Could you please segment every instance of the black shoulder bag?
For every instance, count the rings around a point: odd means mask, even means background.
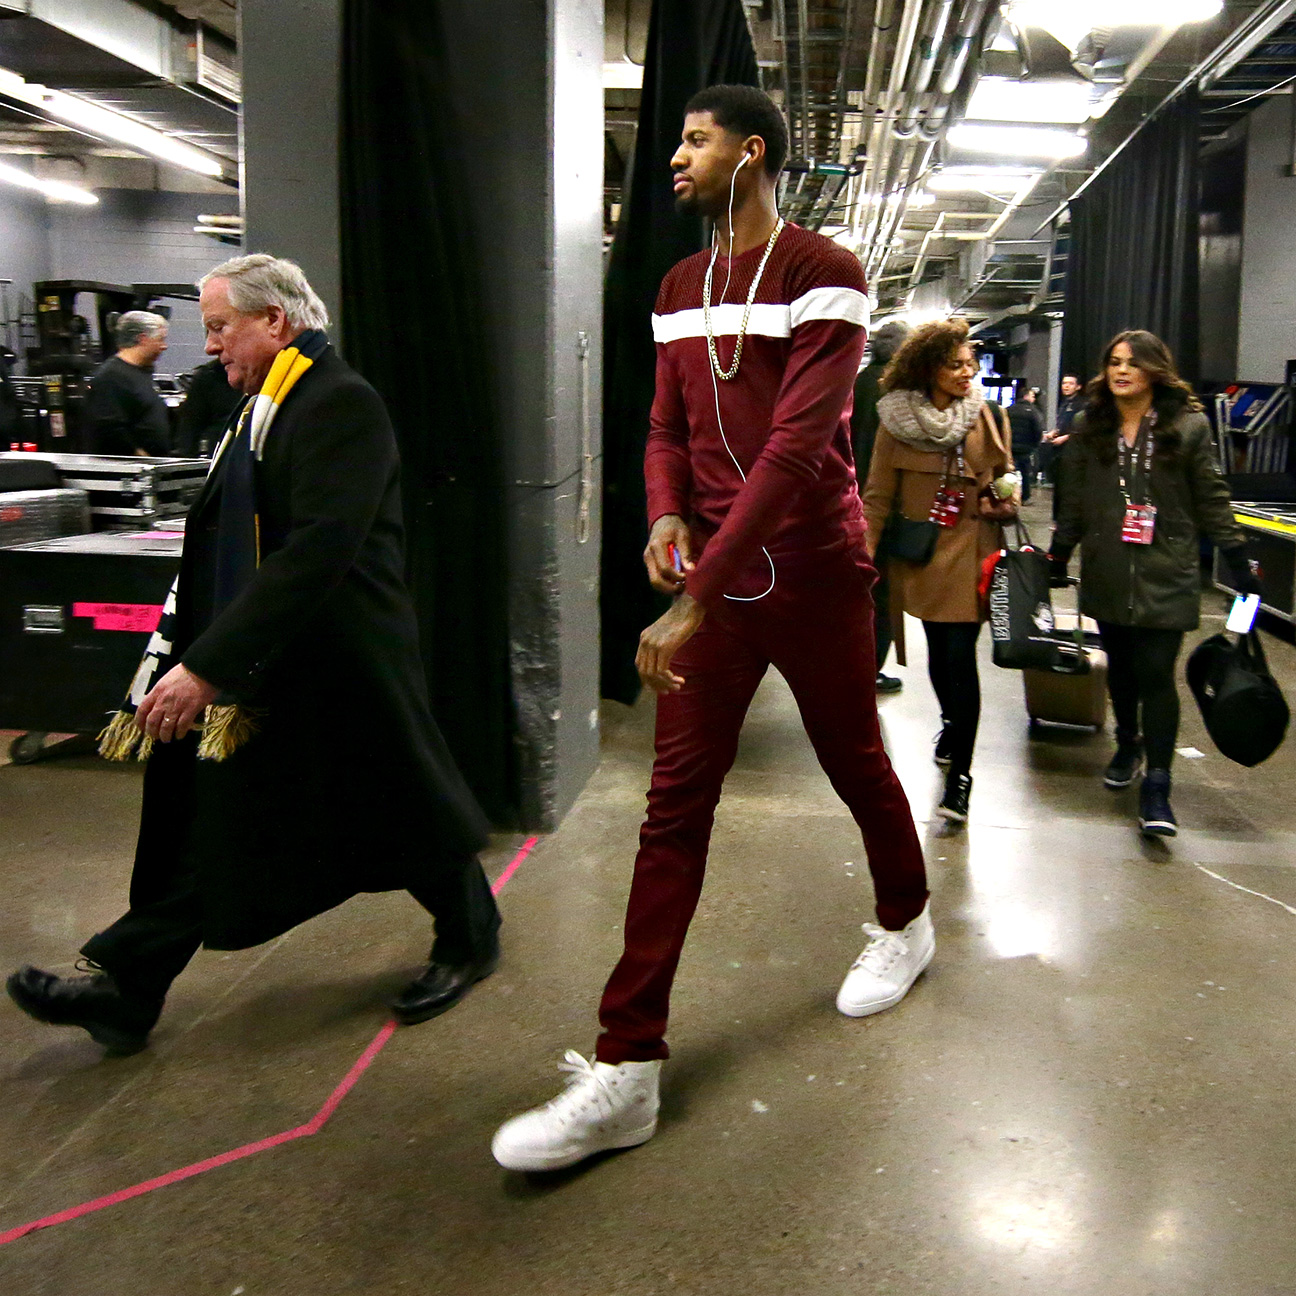
[[[887,521],[879,548],[881,556],[921,565],[927,564],[934,554],[941,527],[929,518],[917,521],[905,517],[897,502]],[[941,488],[947,487],[951,477],[954,455],[952,451],[947,457]]]

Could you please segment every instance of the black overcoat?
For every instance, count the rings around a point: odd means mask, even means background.
[[[205,945],[237,950],[262,942],[360,892],[408,888],[476,853],[486,843],[487,822],[459,773],[430,713],[413,605],[405,582],[398,454],[389,418],[379,395],[329,348],[288,394],[272,426],[256,474],[262,560],[250,584],[217,616],[210,610],[222,465],[219,461],[188,517],[179,586],[175,652],[189,669],[259,715],[257,734],[224,762],[197,760],[195,738],[155,747],[148,765],[130,901],[136,906],[162,897],[177,869],[194,869],[203,899]]]

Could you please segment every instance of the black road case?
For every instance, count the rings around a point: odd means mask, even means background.
[[[22,459],[40,458],[53,464],[61,476],[63,486],[88,492],[93,524],[96,530],[146,528],[159,519],[184,516],[203,484],[210,467],[208,460],[44,453],[36,455],[19,452]],[[5,453],[0,460],[19,457]]]
[[[0,492],[0,548],[18,546],[60,537],[87,533],[91,530],[88,498],[85,492],[73,489],[42,489]]]
[[[0,728],[65,733],[97,732],[122,702],[179,567],[183,537],[148,531],[72,536],[0,551]]]

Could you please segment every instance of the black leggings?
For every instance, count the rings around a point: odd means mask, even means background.
[[[924,622],[928,648],[929,675],[940,705],[943,724],[947,731],[951,759],[950,774],[967,774],[970,770],[980,717],[981,699],[976,654],[976,646],[981,627],[979,622]]]
[[[1108,657],[1108,685],[1116,720],[1118,742],[1132,742],[1142,733],[1148,769],[1171,769],[1179,728],[1180,704],[1174,671],[1184,638],[1183,631],[1142,628],[1099,622],[1102,643]]]

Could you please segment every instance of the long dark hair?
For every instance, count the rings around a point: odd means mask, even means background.
[[[1114,349],[1123,342],[1129,346],[1134,364],[1148,375],[1153,387],[1153,408],[1158,416],[1154,436],[1155,453],[1166,462],[1175,461],[1181,448],[1182,436],[1175,424],[1184,411],[1199,412],[1203,407],[1188,383],[1181,378],[1170,350],[1158,336],[1146,330],[1126,330],[1115,336],[1103,351],[1099,374],[1085,386],[1086,404],[1081,435],[1102,462],[1113,462],[1116,456],[1120,419],[1114,396],[1107,382],[1107,371]]]

